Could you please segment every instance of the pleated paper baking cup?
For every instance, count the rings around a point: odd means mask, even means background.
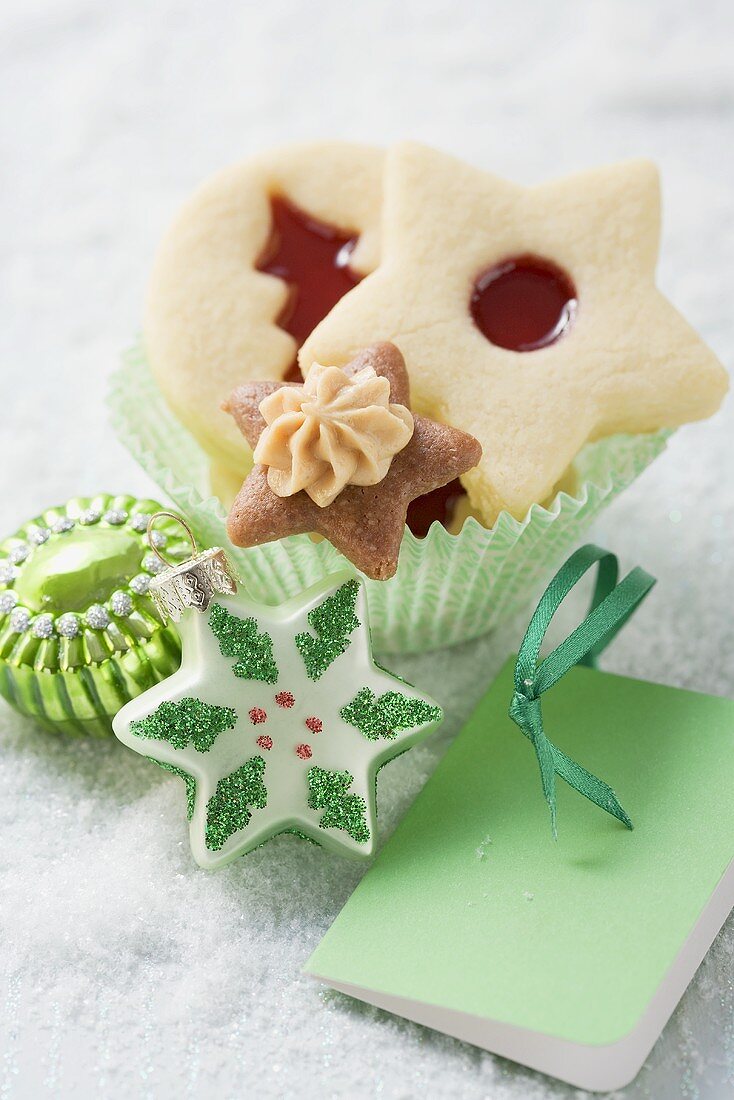
[[[549,506],[534,505],[520,522],[504,512],[490,530],[470,516],[457,535],[434,523],[426,538],[418,539],[406,528],[396,576],[387,582],[366,580],[374,645],[381,652],[404,653],[424,651],[469,640],[487,632],[522,607],[584,533],[599,512],[627,487],[665,447],[667,432],[644,435],[617,435],[585,447],[575,462],[577,493],[559,492]],[[188,519],[199,541],[205,546],[224,545],[243,582],[258,599],[278,604],[330,573],[345,567],[345,558],[327,542],[300,535],[252,549],[231,548],[226,535],[226,513],[220,501],[211,495],[208,456],[171,412],[155,382],[140,348],[131,351],[114,377],[109,399],[115,431],[130,452]]]

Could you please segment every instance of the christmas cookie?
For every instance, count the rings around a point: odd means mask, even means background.
[[[711,352],[654,285],[659,233],[658,177],[654,166],[645,161],[626,162],[532,188],[519,187],[419,145],[403,144],[392,149],[386,158],[380,267],[330,312],[306,341],[299,356],[302,372],[315,363],[346,364],[364,345],[383,340],[393,341],[405,356],[417,410],[476,435],[484,451],[479,466],[461,477],[472,504],[488,525],[504,510],[522,518],[533,503],[544,502],[585,443],[613,433],[645,433],[708,416],[716,410],[726,389],[726,374]]]
[[[120,706],[177,669],[180,659],[180,645],[174,628],[165,625],[148,594],[149,585],[163,565],[148,544],[146,533],[149,516],[161,508],[155,501],[103,494],[92,498],[76,498],[33,519],[0,544],[0,692],[14,708],[54,731],[99,734],[110,733],[111,719]],[[154,545],[176,560],[188,548],[177,523],[168,521],[154,533]]]
[[[302,385],[267,382],[249,383],[236,389],[226,405],[254,451],[256,465],[238,493],[228,518],[228,535],[236,546],[254,546],[298,533],[317,532],[325,537],[371,579],[385,580],[395,573],[409,504],[413,500],[451,482],[478,463],[482,451],[476,439],[459,430],[410,412],[410,390],[404,360],[394,344],[369,347],[343,368],[314,363]]]
[[[372,658],[364,587],[352,575],[333,576],[278,608],[259,604],[209,570],[223,555],[216,548],[192,560],[197,583],[182,587],[186,565],[155,582],[164,608],[178,606],[183,653],[180,671],[121,709],[113,725],[119,740],[185,781],[191,846],[196,862],[206,868],[217,868],[284,832],[293,833],[348,856],[369,857],[376,847],[376,776],[380,767],[429,733],[443,717],[435,702],[376,665]],[[192,606],[191,592],[205,595]]]
[[[219,407],[235,385],[257,377],[280,381],[287,375],[300,378],[295,363],[297,349],[312,329],[378,262],[382,153],[370,147],[334,142],[280,148],[225,170],[203,185],[184,206],[159,248],[149,288],[144,328],[146,350],[154,375],[170,406],[214,461],[214,476],[226,481],[233,468],[243,477],[252,457],[232,422]]]

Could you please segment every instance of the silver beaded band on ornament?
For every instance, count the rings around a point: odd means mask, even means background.
[[[149,542],[153,551],[144,555],[141,562],[141,572],[132,577],[125,587],[115,590],[105,604],[93,603],[84,613],[66,612],[55,614],[44,612],[37,614],[19,604],[17,593],[11,587],[20,575],[19,566],[29,560],[34,550],[47,542],[51,537],[64,535],[76,526],[89,527],[101,522],[118,529],[127,524],[137,535],[146,536],[152,513],[135,512],[131,516],[125,509],[108,509],[104,511],[88,507],[75,519],[67,515],[58,516],[49,526],[31,525],[26,532],[25,541],[20,539],[11,546],[5,558],[0,558],[0,586],[6,586],[0,592],[0,620],[9,619],[7,625],[13,634],[23,634],[28,631],[38,640],[46,640],[56,635],[61,638],[72,639],[80,636],[85,628],[97,631],[105,631],[115,619],[125,619],[135,611],[135,597],[147,596],[152,579],[167,567],[155,551],[165,548],[170,538],[166,533],[159,531],[152,532]]]

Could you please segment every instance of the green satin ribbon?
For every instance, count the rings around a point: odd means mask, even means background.
[[[543,791],[550,809],[553,835],[556,839],[556,774],[581,794],[632,829],[632,822],[609,786],[566,755],[547,738],[543,725],[541,694],[550,688],[572,667],[578,664],[595,667],[599,656],[612,640],[655,583],[655,579],[637,566],[619,584],[617,555],[590,544],[580,548],[565,562],[547,587],[532,617],[519,651],[515,672],[515,690],[508,714],[533,744],[539,763]],[[545,634],[556,611],[569,592],[590,568],[598,563],[596,584],[589,613],[582,623],[539,664],[539,653]]]

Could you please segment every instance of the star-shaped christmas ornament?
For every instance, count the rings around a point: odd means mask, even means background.
[[[585,443],[617,432],[648,432],[704,417],[716,410],[726,389],[726,373],[700,338],[656,288],[654,279],[659,237],[659,192],[656,168],[647,161],[630,161],[531,188],[516,186],[428,148],[408,143],[389,151],[385,171],[382,264],[336,305],[303,345],[299,359],[304,375],[314,362],[344,364],[361,348],[377,340],[394,341],[406,359],[418,411],[436,416],[478,437],[484,451],[480,465],[462,478],[472,501],[489,524],[503,508],[521,519],[533,503],[544,501]]]
[[[423,737],[443,718],[435,702],[376,665],[371,654],[366,601],[361,583],[350,574],[335,575],[277,608],[259,604],[237,589],[221,551],[213,550],[155,578],[150,591],[162,611],[181,620],[182,664],[178,672],[121,709],[112,728],[123,743],[186,781],[193,858],[204,868],[217,868],[284,832],[295,833],[343,854],[365,858],[374,852],[376,840],[376,775],[379,768]]]
[[[413,500],[452,481],[478,463],[482,450],[471,434],[415,414],[411,439],[394,457],[385,476],[376,485],[347,485],[327,507],[320,507],[303,489],[291,496],[279,496],[269,487],[266,467],[257,464],[243,484],[230,512],[227,530],[232,543],[239,546],[253,546],[298,533],[315,532],[324,536],[365,574],[374,579],[387,579],[395,573],[409,503]],[[408,377],[403,357],[394,345],[387,343],[366,348],[342,368],[351,378],[367,367],[390,382],[390,402],[410,408],[410,393]],[[247,383],[234,391],[226,406],[235,419],[250,446],[255,449],[267,425],[259,409],[264,400],[285,384],[276,382]]]

